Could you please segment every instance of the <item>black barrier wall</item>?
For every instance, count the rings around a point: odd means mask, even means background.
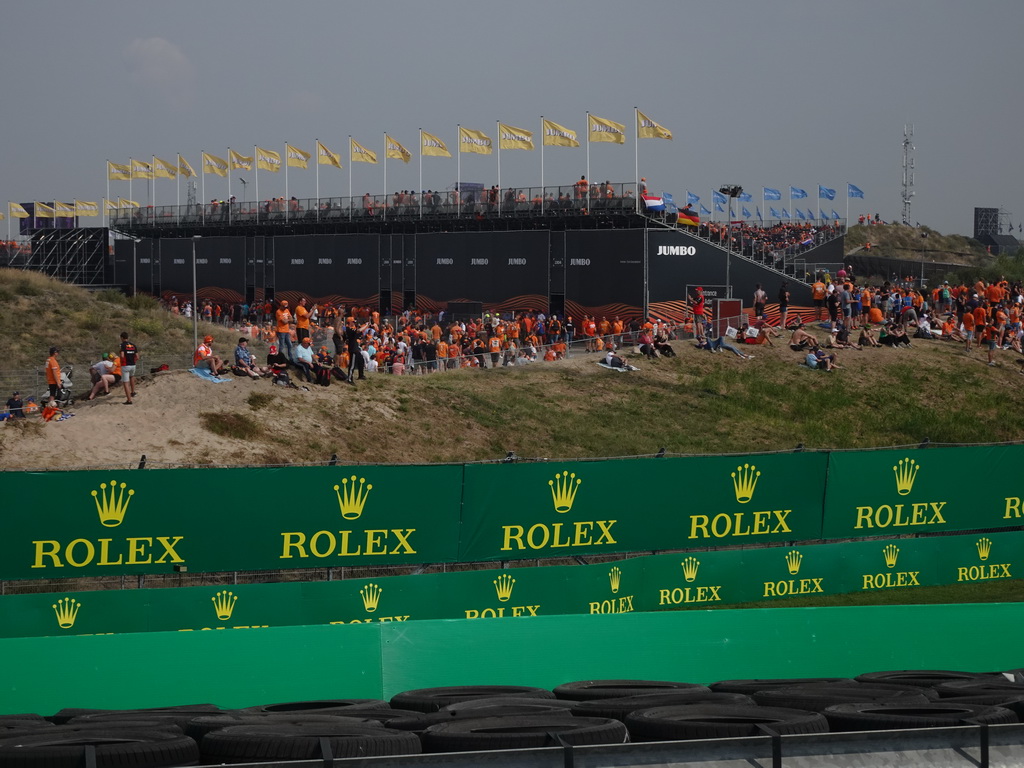
[[[637,316],[648,312],[668,317],[681,313],[688,285],[732,285],[732,295],[749,305],[755,284],[762,283],[772,302],[785,276],[733,254],[680,230],[638,229],[551,230],[293,235],[270,237],[204,237],[195,241],[198,296],[237,302],[255,297],[308,295],[313,301],[339,303],[384,303],[383,311],[399,311],[413,304],[436,311],[451,301],[480,302],[486,311],[540,310],[575,315]],[[192,239],[167,238],[158,240],[120,240],[115,243],[115,278],[118,283],[154,293],[188,295],[192,292]],[[807,262],[842,261],[843,241],[840,237],[801,255]],[[810,305],[809,286],[789,277],[792,305]]]

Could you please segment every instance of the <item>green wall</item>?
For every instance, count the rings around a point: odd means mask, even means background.
[[[525,621],[434,620],[406,623],[265,628],[256,630],[0,639],[0,713],[36,712],[46,715],[65,707],[129,708],[190,703],[215,703],[225,708],[313,698],[389,697],[402,690],[441,685],[476,684],[519,684],[546,687],[577,679],[618,678],[670,679],[706,683],[721,679],[852,675],[869,671],[930,668],[987,671],[1020,667],[1019,639],[1024,631],[1024,608],[1016,603],[877,607],[696,611],[588,616],[544,616]]]

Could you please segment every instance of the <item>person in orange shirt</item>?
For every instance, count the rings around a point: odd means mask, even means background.
[[[284,355],[290,362],[294,362],[291,328],[293,317],[287,300],[281,300],[279,307],[275,312],[277,345],[280,353]]]
[[[47,382],[49,390],[50,399],[54,399],[61,384],[61,370],[57,358],[60,350],[54,346],[49,348],[49,356],[47,360],[45,369]]]
[[[972,350],[972,344],[975,336],[976,318],[974,313],[970,311],[965,311],[962,320],[964,329],[965,343],[965,350],[968,355]]]
[[[995,367],[995,351],[997,347],[998,339],[998,331],[993,323],[985,324],[980,336],[980,340],[987,348],[987,364],[991,367]]]
[[[307,298],[302,296],[299,300],[295,310],[295,316],[296,336],[299,344],[305,338],[310,337],[310,313],[307,307]]]

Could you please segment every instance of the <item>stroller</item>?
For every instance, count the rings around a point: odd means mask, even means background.
[[[73,404],[72,387],[73,366],[69,364],[61,368],[61,381],[55,397],[55,403],[58,408],[65,409]],[[40,402],[44,404],[49,401],[49,388],[41,394]]]

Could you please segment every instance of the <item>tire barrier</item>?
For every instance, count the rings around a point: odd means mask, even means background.
[[[823,713],[833,731],[883,730],[887,729],[943,727],[952,725],[985,723],[994,724],[1019,722],[1017,716],[1008,709],[992,706],[978,706],[936,703],[926,705],[904,706],[899,704],[853,703],[840,704],[827,707]]]
[[[423,734],[422,740],[425,752],[447,752],[516,749],[569,745],[617,744],[629,742],[627,730],[623,723],[612,719],[565,716],[536,715],[457,720],[430,726]]]
[[[556,698],[580,701],[622,697],[672,691],[689,691],[707,693],[711,691],[705,686],[693,683],[641,680],[593,680],[571,682],[560,685],[552,690]]]
[[[419,738],[414,734],[386,728],[378,724],[370,725],[349,723],[345,718],[339,718],[337,723],[293,724],[269,722],[264,724],[231,726],[209,733],[203,737],[201,747],[204,761],[216,763],[242,763],[287,760],[300,760],[418,754],[422,751]]]
[[[434,712],[449,705],[481,698],[488,698],[497,696],[535,698],[555,698],[554,694],[549,690],[527,686],[479,685],[477,686],[456,686],[416,689],[396,694],[390,701],[391,706],[427,713]]]
[[[83,765],[94,765],[98,768],[159,768],[197,765],[200,759],[199,749],[195,741],[181,733],[141,728],[118,728],[115,723],[104,729],[81,729],[66,725],[19,735],[0,738],[0,765],[4,768],[78,768]]]
[[[636,711],[627,716],[626,724],[635,741],[651,741],[705,739],[763,735],[760,725],[768,726],[778,734],[799,734],[824,733],[828,731],[828,723],[823,715],[801,710],[769,707],[713,704],[695,704],[660,707]]]

